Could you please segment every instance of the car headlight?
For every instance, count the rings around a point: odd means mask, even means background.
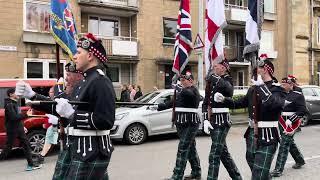
[[[117,121],[122,119],[129,114],[128,112],[126,113],[117,114],[115,117],[116,122]]]

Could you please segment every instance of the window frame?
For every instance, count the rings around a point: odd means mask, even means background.
[[[317,43],[319,46],[320,42],[320,16],[318,16],[317,19]]]
[[[57,79],[55,78],[49,78],[49,64],[52,63],[56,63],[56,60],[54,59],[48,59],[30,58],[24,58],[24,65],[23,69],[24,69],[23,75],[24,79]],[[42,63],[43,72],[42,76],[44,76],[41,78],[27,78],[28,73],[27,64],[29,62],[33,62]],[[60,60],[60,64],[61,63],[63,64],[63,68],[66,64],[68,62],[65,60]],[[66,75],[66,74],[64,67],[61,71],[63,73],[63,77],[67,76]]]
[[[262,30],[261,32],[261,38],[263,34],[268,33],[269,33],[273,36],[271,38],[267,38],[267,39],[271,39],[271,48],[270,49],[266,49],[260,48],[263,50],[274,51],[274,31],[270,30]],[[261,42],[265,42],[265,40],[262,40],[262,37],[261,39]]]
[[[162,38],[162,43],[165,45],[174,45],[175,43],[175,37],[177,32],[176,31],[174,37],[165,37],[165,29],[164,31],[165,27],[165,20],[174,21],[175,21],[177,25],[177,20],[178,19],[174,18],[163,17],[162,20],[163,27],[162,30],[163,31]],[[173,43],[166,43],[165,44],[164,39],[171,40],[173,40]]]
[[[50,33],[50,29],[49,27],[49,31],[45,31],[31,30],[26,28],[27,24],[26,18],[27,12],[26,13],[27,9],[27,3],[32,3],[42,5],[48,5],[49,7],[49,11],[50,9],[49,13],[51,14],[51,9],[50,11],[51,7],[50,8],[51,4],[50,2],[47,2],[39,0],[23,0],[23,31],[31,32],[44,33]],[[50,18],[49,20],[49,26],[50,24]]]
[[[118,77],[119,81],[112,81],[111,77],[110,80],[113,82],[111,83],[120,84],[122,82],[121,79],[121,64],[108,64],[108,67],[111,68],[111,67],[115,68],[119,68],[119,72]]]
[[[226,31],[223,31],[223,39],[224,43],[223,41],[225,47],[233,48],[234,45],[231,43],[232,39],[231,35],[232,37],[232,35],[235,36],[235,34],[231,32],[231,31],[227,29]]]
[[[92,14],[91,14],[89,15],[88,16],[88,33],[89,31],[89,22],[91,17],[97,17],[98,19],[98,26],[99,26],[98,28],[99,34],[94,34],[96,35],[104,37],[121,37],[121,24],[120,17],[110,16],[104,16]],[[107,19],[114,20],[118,21],[118,36],[104,36],[101,34],[100,33],[100,24],[101,20],[99,19]]]
[[[270,13],[274,14],[276,12],[275,1],[273,0],[266,0],[268,1],[264,1],[264,12],[266,13]],[[270,6],[271,3],[272,8],[271,6],[272,10],[268,11],[270,10],[266,9],[266,5],[268,2]]]

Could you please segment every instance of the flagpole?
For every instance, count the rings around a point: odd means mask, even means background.
[[[258,112],[260,112],[260,108],[261,108],[258,102],[257,91],[254,87],[253,102],[253,108],[254,132],[254,143],[257,149],[258,133],[258,126],[259,116]],[[263,4],[263,0],[257,0],[257,28],[259,39],[260,41],[261,37],[261,31],[263,19],[263,8],[262,10]],[[257,75],[258,77],[257,70],[257,60],[260,47],[260,43],[259,41],[259,46],[257,51],[251,52],[250,51],[249,56],[248,58],[251,63],[253,73],[252,71],[252,73],[254,80],[257,80]]]
[[[56,48],[56,69],[57,75],[56,73],[57,82],[61,76],[60,61],[59,44],[57,43],[55,44]],[[63,150],[63,143],[64,145],[63,141],[64,135],[65,135],[64,128],[62,125],[61,121],[59,121],[59,126],[60,132],[59,130],[60,142],[60,152],[64,151]],[[57,94],[59,93],[54,93]]]
[[[203,70],[203,51],[202,47],[200,52],[199,50],[198,57],[198,88],[199,90],[203,90],[204,85]],[[203,0],[199,0],[199,20],[198,18],[199,24],[199,35],[201,39],[203,35]]]
[[[59,49],[59,44],[57,43],[55,44],[56,50],[56,70],[57,72],[56,77],[58,81],[61,76],[60,62]]]

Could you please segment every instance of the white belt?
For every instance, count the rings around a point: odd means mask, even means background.
[[[200,111],[198,109],[192,108],[186,108],[178,107],[174,110],[177,112],[192,112],[197,113]]]
[[[259,121],[258,123],[258,127],[262,128],[269,127],[278,127],[278,121]]]
[[[229,113],[229,108],[212,108],[212,113]]]
[[[281,115],[284,116],[291,116],[296,112],[282,112]]]
[[[108,135],[110,134],[110,130],[90,130],[74,129],[73,127],[69,127],[68,129],[67,127],[67,134],[73,136],[101,136]]]
[[[250,118],[248,118],[248,123],[251,128],[254,128],[254,120],[253,120]]]

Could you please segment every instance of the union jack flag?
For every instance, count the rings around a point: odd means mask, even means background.
[[[191,25],[190,4],[190,0],[181,0],[180,2],[180,6],[178,18],[177,23],[177,30],[175,43],[174,48],[174,58],[172,70],[176,75],[180,75],[180,74],[184,69],[188,62],[188,57],[190,53],[193,48],[192,42]]]

